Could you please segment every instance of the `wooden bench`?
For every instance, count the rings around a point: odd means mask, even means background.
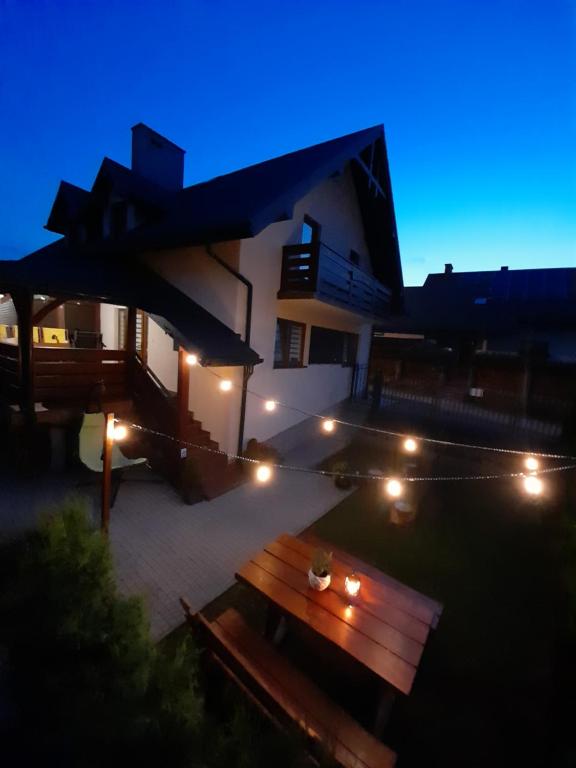
[[[192,616],[188,603],[180,599],[188,620],[198,633],[216,663],[232,678],[268,718],[278,725],[294,721],[304,732],[315,748],[318,744],[344,768],[391,768],[396,763],[396,754],[364,729],[348,714],[335,703],[262,637],[248,626],[238,612],[230,608],[211,622],[200,613]]]

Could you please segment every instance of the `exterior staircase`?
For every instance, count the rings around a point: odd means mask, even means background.
[[[230,463],[225,454],[217,453],[219,445],[190,411],[182,433],[178,435],[179,428],[175,394],[166,389],[150,369],[138,360],[135,366],[133,391],[134,395],[133,422],[166,435],[179,438],[180,442],[141,431],[135,441],[141,456],[146,456],[154,469],[167,478],[181,494],[186,502],[191,503],[205,499],[213,499],[241,483],[244,478],[242,470],[236,462]]]

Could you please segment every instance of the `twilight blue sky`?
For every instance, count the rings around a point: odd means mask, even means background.
[[[445,262],[453,262],[456,270],[576,265],[576,3],[570,0],[187,0],[0,0],[0,258],[17,258],[55,238],[43,229],[60,178],[82,186],[90,186],[104,154],[130,165],[130,125],[143,120],[187,150],[185,184],[190,183],[381,122],[385,124],[406,285],[420,284],[428,272],[441,271]]]

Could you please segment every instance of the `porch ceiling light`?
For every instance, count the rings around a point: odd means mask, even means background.
[[[263,484],[268,483],[272,476],[272,471],[271,467],[265,464],[262,464],[257,467],[256,472],[256,479],[259,483]]]
[[[536,458],[532,456],[528,456],[525,460],[524,462],[526,469],[531,470],[529,471],[534,471],[538,470],[539,466],[539,462]]]
[[[193,366],[197,365],[199,361],[197,355],[193,353],[189,353],[186,357],[186,362],[189,366]]]
[[[219,387],[222,392],[229,392],[232,388],[232,383],[230,380],[226,379],[222,379],[220,382]]]
[[[335,421],[332,419],[324,419],[322,422],[322,428],[326,433],[330,433],[334,432],[335,428]]]
[[[275,400],[266,400],[264,406],[264,407],[267,412],[272,412],[276,410],[277,404]]]
[[[403,491],[403,485],[396,479],[389,479],[385,486],[386,493],[393,498],[398,498],[402,495]]]
[[[534,496],[538,496],[542,493],[543,489],[543,484],[539,477],[532,475],[528,475],[530,476],[525,477],[523,483],[525,492],[530,495]]]

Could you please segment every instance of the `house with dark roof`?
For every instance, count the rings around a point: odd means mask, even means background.
[[[383,126],[369,128],[187,187],[183,186],[184,150],[141,123],[132,128],[132,159],[130,169],[105,157],[90,190],[62,181],[45,226],[62,238],[17,262],[0,261],[0,379],[4,400],[31,420],[45,418],[46,410],[83,405],[96,381],[102,381],[117,412],[129,401],[132,416],[152,428],[232,454],[244,449],[247,440],[278,441],[311,413],[330,413],[349,395],[354,365],[367,363],[373,328],[403,306],[403,282]],[[195,475],[225,477],[225,456],[176,451],[171,467],[196,460]],[[216,489],[206,480],[203,494],[214,495]]]
[[[376,330],[373,357],[389,381],[419,384],[429,390],[435,384],[444,387],[448,382],[454,390],[458,385],[476,400],[498,399],[498,407],[521,407],[524,411],[549,414],[559,419],[573,405],[576,381],[576,268],[542,268],[513,270],[503,267],[499,270],[456,273],[451,264],[446,264],[443,273],[429,274],[423,286],[405,288],[404,312]]]

